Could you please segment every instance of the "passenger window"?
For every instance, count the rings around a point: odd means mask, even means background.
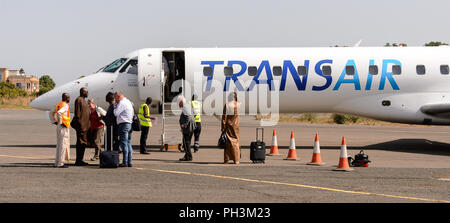
[[[282,70],[281,66],[274,66],[273,69],[273,75],[276,76],[281,76],[282,74]]]
[[[251,76],[256,76],[257,74],[257,67],[253,66],[249,66],[248,69],[248,75]]]
[[[369,68],[369,74],[372,75],[377,75],[378,73],[378,66],[376,65],[370,65]]]
[[[307,70],[306,66],[298,66],[297,71],[298,69],[298,73],[300,76],[304,76],[307,75]]]
[[[392,71],[394,75],[400,75],[402,73],[401,66],[399,65],[393,65],[392,67]]]
[[[417,65],[416,68],[416,73],[419,75],[424,75],[426,73],[425,66],[423,65]]]
[[[232,76],[233,74],[233,68],[231,66],[228,66],[224,67],[224,75],[227,76]]]
[[[326,66],[322,66],[322,71],[323,75],[329,76],[332,73],[331,66],[325,65]]]
[[[345,71],[346,69],[346,74],[349,75],[354,75],[355,74],[355,70],[354,66],[350,65],[351,66],[346,66]]]
[[[441,74],[446,75],[450,74],[449,73],[449,65],[441,65],[440,68]]]
[[[206,76],[212,76],[213,72],[213,70],[211,66],[207,66],[203,67],[203,75]]]

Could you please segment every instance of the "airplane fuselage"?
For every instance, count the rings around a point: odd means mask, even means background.
[[[157,111],[158,105],[163,101],[161,87],[164,83],[164,68],[162,61],[162,54],[182,53],[184,74],[183,79],[187,82],[183,86],[188,98],[193,92],[205,99],[216,93],[225,94],[235,91],[247,96],[240,99],[246,102],[252,101],[251,92],[263,88],[278,95],[279,112],[320,112],[345,113],[394,122],[421,124],[450,124],[450,110],[445,109],[450,97],[450,76],[447,71],[450,60],[450,47],[359,47],[351,48],[343,47],[331,48],[189,48],[143,49],[135,51],[123,57],[125,62],[114,72],[99,72],[63,85],[38,98],[31,106],[45,110],[51,110],[58,103],[63,92],[67,92],[76,98],[81,87],[87,87],[90,95],[101,107],[106,107],[105,96],[108,91],[122,91],[126,97],[133,101],[136,109],[149,95],[154,100],[153,110]],[[138,73],[132,74],[121,71],[126,62],[133,58],[138,60]],[[424,106],[445,106],[438,112],[432,113],[424,110]]]

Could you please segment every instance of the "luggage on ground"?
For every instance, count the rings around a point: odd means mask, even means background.
[[[264,129],[262,128],[256,128],[256,141],[252,142],[251,141],[250,150],[250,159],[251,159],[253,163],[265,163],[266,147],[266,146],[263,140],[264,140]],[[261,140],[259,140],[258,135],[259,130],[261,130],[262,134],[262,136]]]
[[[110,128],[110,131],[106,131],[105,130],[106,134],[104,134],[104,141],[105,143],[104,148],[110,148],[110,151],[109,149],[101,152],[99,157],[100,163],[100,168],[117,168],[119,165],[119,155],[118,151],[114,151],[113,148],[114,148],[113,143],[113,126],[107,126],[104,128]],[[109,133],[111,134],[109,141],[107,134]]]
[[[369,160],[367,153],[366,155],[362,149],[359,153],[360,154],[356,154],[354,160],[353,158],[349,156],[348,158],[349,162],[350,165],[354,167],[368,167],[368,163],[372,161]]]
[[[119,165],[119,155],[118,151],[111,151],[107,150],[100,153],[100,168],[117,168]]]

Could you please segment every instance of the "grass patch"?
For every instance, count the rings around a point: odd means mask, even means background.
[[[376,120],[357,116],[341,114],[323,113],[280,113],[278,122],[283,123],[299,123],[322,124],[346,124],[344,125],[353,124],[374,125],[387,123],[385,122]],[[270,115],[263,116],[260,115],[256,116],[256,120],[270,120]]]
[[[0,109],[34,109],[29,106],[29,103],[37,97],[34,96],[19,96],[21,97],[16,97],[12,98],[4,97],[0,98]]]

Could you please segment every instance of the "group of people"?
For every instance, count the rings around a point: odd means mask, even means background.
[[[86,147],[90,146],[95,149],[94,155],[90,161],[98,161],[102,146],[101,142],[104,135],[104,130],[106,127],[106,134],[104,148],[107,150],[115,150],[123,153],[123,162],[119,165],[122,167],[132,167],[132,153],[131,138],[132,132],[131,125],[133,121],[134,111],[132,102],[125,97],[120,91],[114,93],[110,92],[106,95],[106,100],[109,104],[107,111],[96,105],[93,99],[88,99],[88,88],[80,88],[80,96],[75,99],[74,117],[71,121],[69,105],[70,97],[68,93],[62,93],[62,100],[56,107],[50,116],[51,121],[57,126],[57,147],[55,163],[55,167],[62,168],[69,167],[63,163],[70,160],[70,126],[76,130],[76,157],[75,166],[85,166],[89,164],[83,160]],[[141,135],[141,154],[149,154],[146,150],[146,142],[153,117],[150,117],[150,111],[149,106],[153,100],[149,97],[144,104],[140,106],[139,117],[142,130]]]
[[[123,154],[123,160],[119,167],[132,167],[132,151],[131,138],[133,130],[132,127],[133,119],[135,114],[132,102],[128,99],[119,91],[114,93],[110,92],[106,95],[106,100],[109,104],[107,111],[96,105],[93,99],[88,99],[88,89],[84,87],[80,89],[80,96],[75,99],[74,118],[71,121],[69,104],[70,100],[70,96],[67,92],[62,94],[62,101],[56,105],[56,109],[51,113],[50,118],[52,122],[57,126],[57,138],[55,167],[60,168],[67,168],[68,166],[64,163],[70,160],[70,126],[76,130],[76,157],[75,166],[85,166],[89,164],[84,161],[84,155],[86,147],[90,146],[95,149],[94,155],[91,159],[92,162],[98,160],[102,149],[101,140],[104,134],[104,129],[106,129],[106,135],[104,145],[104,149],[118,151]],[[184,157],[179,161],[192,161],[191,141],[194,135],[194,153],[198,152],[199,148],[199,141],[201,130],[201,103],[194,95],[189,103],[186,103],[186,99],[181,95],[177,97],[178,104],[182,111],[180,117],[179,122],[183,138]],[[224,152],[224,164],[232,160],[239,165],[240,153],[239,122],[238,111],[241,105],[237,100],[237,95],[235,92],[233,99],[224,106],[224,112],[222,117],[221,130],[227,135],[227,140]],[[137,116],[139,120],[141,128],[140,149],[140,154],[149,154],[146,150],[146,144],[149,130],[152,126],[152,120],[156,119],[150,116],[150,105],[152,102],[152,98],[148,97],[145,103],[140,106]]]
[[[185,156],[179,160],[182,161],[192,161],[193,159],[190,147],[193,134],[195,138],[194,147],[194,152],[197,152],[199,147],[199,137],[201,130],[201,119],[200,115],[201,111],[201,103],[196,100],[196,96],[194,95],[190,103],[186,105],[186,100],[183,96],[179,96],[177,100],[178,104],[182,111],[180,116],[179,123],[182,130],[183,138],[183,147],[185,151]],[[241,155],[240,154],[240,145],[239,122],[240,120],[238,112],[241,105],[238,101],[236,93],[234,91],[233,97],[224,105],[221,124],[221,132],[225,133],[227,139],[224,150],[224,164],[228,164],[232,159],[234,162],[238,166]]]

